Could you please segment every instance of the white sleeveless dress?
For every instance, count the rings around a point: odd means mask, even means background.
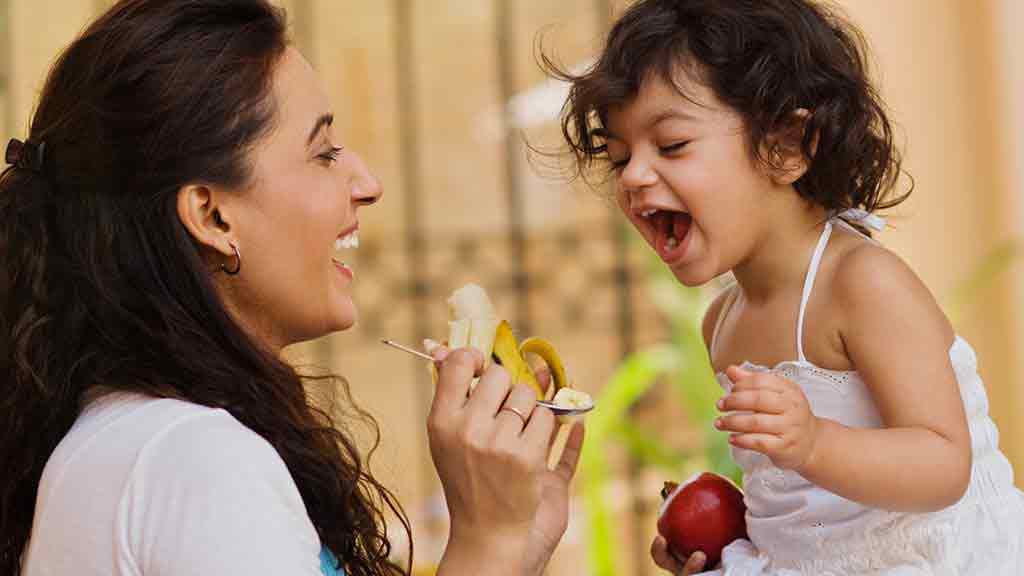
[[[998,430],[989,416],[987,395],[977,371],[975,352],[959,335],[948,351],[966,410],[972,442],[973,464],[969,487],[959,502],[943,510],[924,514],[890,512],[854,502],[814,485],[795,472],[775,467],[767,456],[733,446],[732,455],[743,470],[748,540],[736,541],[725,549],[721,567],[701,574],[721,576],[828,576],[849,575],[904,576],[947,575],[1024,576],[1024,495],[1014,487],[1012,467],[998,448]],[[836,371],[819,368],[805,359],[802,346],[802,330],[805,308],[834,223],[855,230],[845,222],[835,218],[826,224],[807,271],[799,312],[797,330],[798,360],[782,362],[772,368],[746,363],[742,366],[749,371],[771,371],[801,386],[814,414],[851,427],[880,428],[883,423],[869,390],[856,371]],[[733,384],[724,373],[717,374],[718,381],[727,392]],[[727,302],[719,316],[719,327],[732,302]],[[715,348],[716,326],[711,347]]]

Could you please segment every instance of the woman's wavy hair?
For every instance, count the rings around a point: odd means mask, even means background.
[[[89,26],[59,57],[48,77],[30,126],[29,144],[45,143],[41,166],[9,166],[0,176],[0,460],[0,574],[16,574],[29,536],[40,478],[48,458],[79,415],[85,396],[103,388],[173,398],[224,409],[268,441],[285,461],[323,544],[334,552],[349,576],[408,574],[411,568],[391,564],[385,513],[394,513],[409,533],[408,520],[392,495],[372,477],[351,436],[305,390],[303,377],[243,331],[226,311],[193,240],[176,215],[176,192],[187,183],[204,182],[242,190],[252,177],[251,150],[275,128],[276,108],[272,90],[273,73],[288,44],[284,14],[265,0],[122,0]],[[348,411],[378,431],[371,417],[354,406]],[[349,403],[348,386],[341,378],[324,377],[340,384]]]
[[[611,28],[597,62],[581,73],[573,73],[542,52],[541,64],[551,76],[570,83],[570,95],[562,111],[562,134],[573,156],[573,175],[586,177],[593,167],[609,166],[603,133],[610,108],[634,100],[644,80],[655,75],[691,101],[679,77],[681,71],[710,88],[720,101],[739,113],[746,126],[752,157],[772,168],[782,169],[781,152],[795,149],[795,142],[779,137],[793,134],[794,114],[801,109],[809,111],[799,143],[800,153],[810,161],[807,172],[794,184],[797,191],[804,198],[829,210],[860,208],[871,212],[896,206],[910,194],[891,196],[901,172],[901,156],[893,142],[893,130],[884,106],[868,78],[866,42],[861,33],[836,10],[808,0],[642,0],[631,5]]]

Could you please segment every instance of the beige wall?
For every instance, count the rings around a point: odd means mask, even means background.
[[[849,0],[843,3],[853,18],[864,28],[872,45],[883,95],[890,106],[906,145],[905,168],[915,179],[916,189],[910,200],[896,209],[895,228],[881,238],[904,256],[943,303],[948,302],[954,289],[989,252],[1024,233],[1020,220],[1005,218],[1019,209],[1020,185],[1012,181],[1016,167],[1004,149],[1012,135],[1007,118],[1020,113],[1021,99],[1013,100],[1007,78],[1023,47],[1019,35],[1010,35],[1006,11],[1021,11],[1018,2],[963,2],[959,0]],[[1010,288],[1022,267],[1018,266],[995,284],[979,292],[958,328],[975,346],[990,396],[992,412],[1003,434],[1003,443],[1017,467],[1019,480],[1024,472],[1024,430],[1018,420],[1024,409],[1021,399],[1021,370],[1016,351],[1022,343],[1020,330],[1015,326],[1014,311],[1021,309]]]
[[[993,85],[994,96],[989,121],[997,128],[994,140],[996,147],[995,152],[1004,202],[997,223],[999,230],[1021,242],[1024,237],[1024,41],[1020,36],[1019,23],[1024,22],[1024,4],[1016,0],[996,0],[991,13]],[[1008,327],[1005,349],[1007,363],[1006,382],[1003,393],[1010,408],[1004,412],[1005,416],[1001,421],[1012,459],[1016,466],[1018,485],[1024,485],[1024,379],[1024,356],[1021,351],[1024,340],[1024,263],[1018,261],[1013,269],[1013,273],[1002,286]]]

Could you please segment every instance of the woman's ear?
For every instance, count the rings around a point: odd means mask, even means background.
[[[179,189],[177,197],[177,207],[179,218],[186,229],[201,247],[202,253],[211,250],[232,258],[235,253],[233,246],[235,242],[230,219],[227,215],[223,205],[218,203],[218,196],[215,190],[206,185],[190,184]]]
[[[807,109],[801,108],[794,111],[790,116],[776,131],[768,140],[768,162],[772,175],[773,180],[778,184],[792,184],[798,180],[807,172],[817,148],[818,136],[814,135],[811,145],[810,156],[804,153],[802,145],[803,140],[811,114]]]

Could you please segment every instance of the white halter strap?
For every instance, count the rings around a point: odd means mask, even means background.
[[[797,330],[797,347],[800,362],[806,362],[802,344],[802,339],[805,311],[822,259],[833,229],[833,221],[859,235],[864,236],[847,222],[852,221],[877,231],[883,231],[886,225],[886,220],[879,216],[860,209],[849,209],[835,215],[826,222],[812,257],[805,279],[799,311]]]
[[[803,326],[806,306],[813,288],[814,282],[826,247],[832,232],[832,220],[826,221],[824,229],[820,236],[814,252],[805,278],[799,311],[797,329],[797,340],[798,358],[801,363],[806,362],[806,358],[802,346],[802,340]]]

